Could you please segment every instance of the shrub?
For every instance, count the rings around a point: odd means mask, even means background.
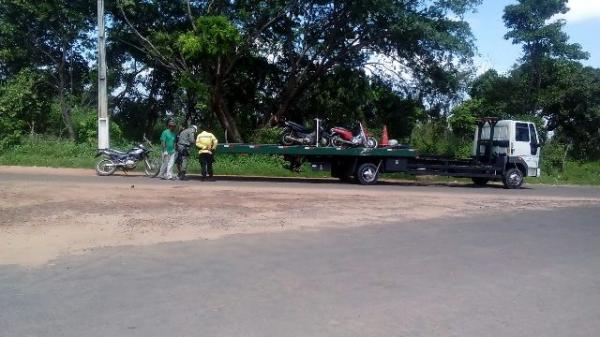
[[[416,125],[411,135],[411,145],[418,150],[420,154],[453,157],[469,157],[471,154],[471,141],[455,135],[449,130],[444,121],[429,121],[423,122]]]
[[[85,110],[76,115],[75,131],[78,142],[92,145],[97,143],[98,131],[98,120],[96,114]],[[120,144],[124,143],[123,134],[118,124],[111,120],[109,132],[111,141],[111,143]]]
[[[562,144],[555,140],[551,140],[544,145],[541,152],[541,160],[542,170],[550,174],[564,172],[567,160],[568,148],[566,145]]]
[[[251,141],[256,144],[277,144],[280,142],[282,134],[282,129],[278,127],[267,127],[256,130],[253,135]]]

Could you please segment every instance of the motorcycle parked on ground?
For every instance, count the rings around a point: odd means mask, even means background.
[[[329,142],[329,134],[323,124],[322,120],[318,119],[315,119],[315,126],[314,130],[308,129],[302,125],[289,121],[284,121],[284,130],[283,128],[281,143],[286,146],[297,145],[327,146]]]
[[[377,140],[373,137],[371,137],[359,121],[357,128],[355,132],[342,127],[335,127],[331,129],[330,134],[330,145],[337,148],[344,147],[354,147],[377,148],[378,144]]]
[[[140,162],[143,162],[145,175],[151,177],[156,177],[160,170],[161,163],[159,159],[151,156],[152,150],[152,145],[146,140],[149,145],[140,144],[125,152],[114,149],[99,149],[96,155],[96,158],[101,156],[103,157],[96,165],[96,171],[99,176],[111,176],[117,169],[121,169],[125,172],[135,169]]]

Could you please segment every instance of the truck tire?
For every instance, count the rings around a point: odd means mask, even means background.
[[[488,178],[477,177],[473,177],[472,180],[474,184],[475,185],[481,187],[485,186],[488,184],[489,180]]]
[[[522,172],[517,168],[510,168],[505,171],[503,177],[503,183],[505,188],[508,189],[517,189],[521,187],[524,181],[524,177],[523,172]]]
[[[359,183],[363,185],[372,185],[377,183],[379,173],[377,166],[371,163],[364,163],[357,168],[356,178]]]

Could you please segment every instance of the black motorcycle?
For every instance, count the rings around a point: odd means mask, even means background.
[[[308,129],[302,125],[289,121],[284,121],[284,127],[281,141],[284,146],[298,145],[323,146],[327,146],[329,142],[329,133],[323,124],[322,120],[318,119],[315,119],[315,126],[314,130]]]
[[[159,159],[151,157],[151,145],[140,144],[125,152],[114,149],[99,149],[96,155],[96,158],[102,156],[104,157],[96,164],[96,171],[99,176],[108,176],[113,174],[117,169],[121,169],[125,172],[135,169],[139,162],[143,162],[145,175],[151,177],[156,177],[160,170],[161,163]]]

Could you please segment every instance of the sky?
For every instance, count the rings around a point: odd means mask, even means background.
[[[517,3],[517,0],[484,0],[475,13],[467,14],[466,19],[470,24],[475,36],[479,55],[475,60],[480,73],[492,68],[502,73],[507,72],[522,55],[521,47],[513,44],[509,41],[504,39],[507,30],[502,19],[503,11],[506,5]],[[572,10],[563,17],[567,22],[565,30],[570,37],[570,42],[582,44],[583,50],[591,54],[589,60],[583,61],[584,64],[600,68],[600,20],[600,0],[569,0],[568,7]]]

